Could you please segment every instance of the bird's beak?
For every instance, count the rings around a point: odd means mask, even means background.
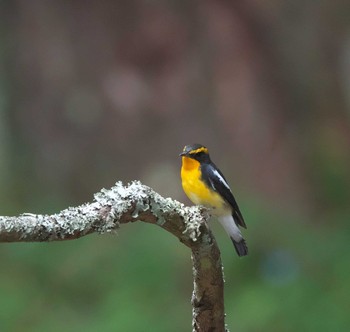
[[[180,156],[185,156],[186,154],[186,152],[183,152],[178,155]]]

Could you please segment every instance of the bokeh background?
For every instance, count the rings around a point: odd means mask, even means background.
[[[228,326],[233,331],[348,331],[350,324],[350,252],[349,248],[350,176],[350,3],[345,1],[255,0],[236,1],[222,0],[182,1],[177,0],[81,1],[18,0],[0,2],[0,215],[16,215],[24,212],[51,213],[92,200],[93,194],[103,187],[109,188],[117,181],[140,180],[160,193],[189,204],[182,191],[179,178],[180,159],[178,155],[185,144],[199,142],[209,147],[213,159],[220,167],[232,187],[248,225],[244,233],[250,248],[250,256],[238,259],[228,238],[214,221],[212,226],[221,249],[225,275],[225,300]],[[32,244],[0,244],[0,331],[191,331],[191,253],[173,237],[159,228],[141,223],[123,226],[117,235],[92,235],[71,242]]]

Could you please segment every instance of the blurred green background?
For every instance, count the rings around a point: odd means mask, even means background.
[[[223,230],[213,221],[213,229],[221,248],[225,275],[225,298],[228,327],[233,331],[348,331],[350,324],[350,252],[349,248],[350,176],[350,3],[345,1],[223,1],[134,0],[126,1],[19,1],[0,1],[0,215],[16,215],[24,212],[51,213],[92,200],[93,194],[103,187],[109,188],[117,181],[140,180],[162,194],[189,204],[182,191],[179,178],[180,161],[178,154],[185,144],[199,142],[209,147],[212,157],[229,181],[248,225],[245,234],[251,255],[239,260]],[[32,244],[0,244],[0,331],[191,331],[191,253],[173,237],[159,228],[141,223],[124,225],[117,236],[93,235],[71,242]]]

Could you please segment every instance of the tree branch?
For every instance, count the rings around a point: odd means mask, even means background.
[[[0,217],[0,242],[38,242],[76,239],[91,233],[106,233],[115,232],[121,224],[137,221],[141,221],[158,225],[174,235],[184,244],[192,250],[194,289],[192,298],[193,314],[193,331],[225,331],[224,318],[223,287],[222,268],[219,249],[213,236],[207,225],[208,213],[199,207],[186,207],[182,204],[169,198],[164,198],[150,188],[136,181],[125,187],[119,182],[109,190],[103,189],[98,193],[94,195],[94,201],[77,207],[72,207],[52,215],[40,215],[25,213],[17,217]]]

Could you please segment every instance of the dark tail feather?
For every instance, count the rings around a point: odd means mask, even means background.
[[[248,254],[248,248],[244,239],[243,238],[240,242],[236,242],[232,237],[231,239],[234,245],[236,251],[239,257],[244,256]]]

